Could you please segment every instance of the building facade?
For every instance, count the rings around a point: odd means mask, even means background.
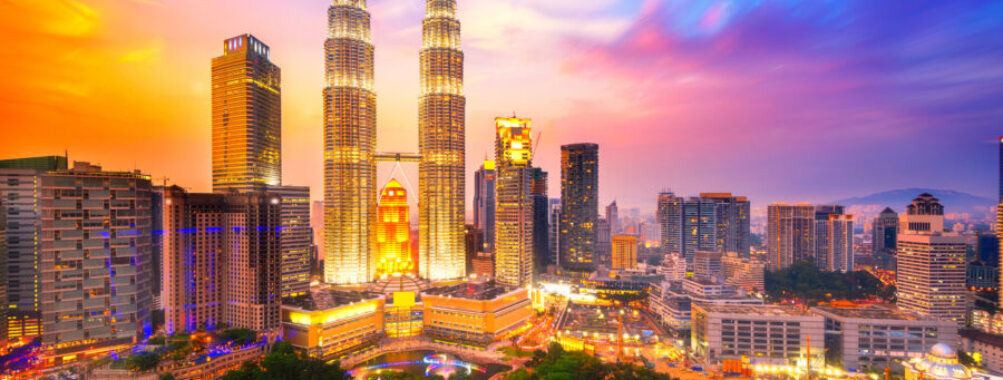
[[[612,258],[611,254],[612,244],[612,233],[611,228],[608,222],[605,218],[598,218],[594,227],[595,235],[595,260],[597,264],[602,266],[611,267]]]
[[[914,234],[906,233],[898,235],[898,263],[896,275],[896,288],[897,304],[902,310],[914,311],[953,321],[963,325],[966,308],[965,265],[966,246],[964,237],[956,235],[934,234]]]
[[[636,236],[630,235],[614,235],[612,238],[612,256],[611,269],[632,269],[637,267],[638,240]]]
[[[495,212],[496,172],[494,160],[484,160],[483,164],[474,174],[474,203],[473,207],[474,225],[478,232],[482,237],[482,246],[478,249],[486,252],[493,252],[494,247],[495,229]]]
[[[497,176],[496,184],[495,249],[495,279],[498,283],[512,287],[522,287],[532,282],[533,274],[533,206],[529,197],[532,178],[531,128],[529,119],[495,118],[496,127],[495,156]]]
[[[376,279],[386,279],[393,276],[413,275],[417,272],[416,261],[412,254],[410,234],[410,215],[407,192],[398,181],[393,179],[381,190],[377,210],[376,239],[375,245],[376,249]]]
[[[729,252],[722,259],[722,274],[725,284],[737,288],[741,289],[748,293],[755,293],[765,291],[765,275],[766,263],[756,258],[748,258],[740,257],[737,253]]]
[[[212,183],[214,192],[257,189],[281,184],[281,80],[280,69],[269,60],[269,47],[253,36],[245,34],[225,40],[223,46],[223,55],[212,59]]]
[[[699,198],[716,202],[716,220],[717,228],[716,235],[718,251],[726,252],[736,252],[743,256],[747,256],[750,251],[750,202],[746,196],[734,196],[730,193],[701,193]]]
[[[658,194],[656,215],[661,231],[661,246],[665,253],[675,253],[683,254],[682,231],[682,211],[684,199],[668,191],[664,191]]]
[[[622,226],[621,221],[619,217],[618,208],[616,201],[615,200],[606,206],[605,213],[605,217],[610,225],[612,235],[613,234],[622,234]]]
[[[561,146],[561,196],[562,206],[560,216],[560,264],[565,270],[581,272],[591,272],[596,267],[595,246],[595,228],[598,218],[598,145],[587,143],[565,145]]]
[[[533,253],[533,259],[535,268],[534,273],[538,274],[545,272],[548,265],[557,264],[549,259],[550,244],[549,240],[550,232],[550,209],[548,197],[547,184],[548,173],[540,168],[534,167],[532,170],[532,176],[530,190],[530,198],[532,206]]]
[[[724,359],[748,359],[751,364],[772,364],[806,366],[810,353],[811,368],[819,368],[823,367],[825,349],[824,344],[825,330],[823,317],[789,306],[759,305],[706,305],[695,303],[692,307],[692,350],[697,357],[708,363],[717,363]]]
[[[872,231],[873,239],[872,254],[883,253],[894,253],[896,248],[899,221],[898,214],[890,208],[886,207],[872,222]]]
[[[325,44],[326,86],[323,91],[324,105],[324,282],[336,284],[362,283],[373,277],[375,271],[370,262],[372,246],[371,228],[376,221],[376,168],[373,156],[376,145],[376,97],[373,87],[374,74],[373,47],[370,35],[370,19],[365,0],[335,0],[328,10],[328,34]]]
[[[281,289],[282,297],[301,295],[309,291],[310,279],[310,273],[312,262],[312,236],[313,232],[310,225],[310,188],[306,186],[276,186],[268,190],[281,198]]]
[[[795,205],[783,203],[774,203],[768,206],[767,244],[767,261],[771,270],[778,270],[783,269],[800,260],[815,260],[815,234],[816,230],[814,214],[815,210],[813,205],[800,203]]]
[[[480,347],[485,347],[493,342],[507,337],[527,327],[527,321],[533,312],[527,288],[519,288],[510,290],[483,284],[468,283],[432,289],[421,294],[424,319],[424,333],[433,339]]]

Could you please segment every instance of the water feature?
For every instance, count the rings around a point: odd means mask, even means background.
[[[358,365],[348,373],[356,379],[380,379],[380,374],[389,371],[400,371],[426,377],[437,376],[447,379],[486,380],[496,373],[506,371],[511,368],[502,364],[469,362],[451,354],[446,354],[428,350],[396,352],[382,355]]]

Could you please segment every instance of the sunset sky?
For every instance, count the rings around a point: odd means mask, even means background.
[[[902,187],[951,188],[991,198],[996,188],[997,138],[1003,134],[1003,2],[972,1],[458,0],[466,62],[468,195],[474,171],[486,154],[493,154],[493,117],[513,114],[534,119],[534,129],[543,133],[533,162],[550,173],[550,196],[559,197],[559,145],[592,141],[600,144],[600,201],[653,210],[657,191],[668,187],[686,196],[703,191],[728,191],[749,196],[757,208],[773,201],[826,201]],[[137,169],[197,191],[210,190],[210,60],[222,53],[222,40],[246,32],[270,45],[272,61],[282,68],[283,138],[283,183],[312,186],[314,199],[321,197],[323,50],[329,1],[321,0],[86,0],[0,0],[0,158],[57,154],[68,148],[72,160],[89,160],[110,169]],[[379,150],[417,152],[418,56],[423,0],[369,0],[376,54]],[[413,184],[418,176],[408,169]]]

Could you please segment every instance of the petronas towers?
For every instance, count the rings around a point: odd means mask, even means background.
[[[373,231],[376,219],[376,96],[373,89],[374,67],[374,48],[370,38],[370,17],[364,0],[333,0],[329,13],[328,38],[325,43],[326,85],[324,92],[324,152],[325,282],[335,284],[354,284],[372,281],[375,276],[375,248]],[[460,48],[460,25],[456,17],[456,0],[426,0],[427,11],[423,24],[423,44],[420,54],[421,82],[419,104],[419,275],[433,281],[465,277],[464,239],[465,101],[463,94],[463,54]]]

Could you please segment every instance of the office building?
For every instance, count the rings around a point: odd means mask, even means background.
[[[324,288],[313,288],[307,294],[283,300],[281,311],[282,328],[284,340],[309,357],[325,360],[332,360],[359,349],[374,346],[385,334],[385,299],[383,294],[332,290]]]
[[[618,214],[618,206],[615,200],[608,205],[605,210],[605,218],[609,224],[611,229],[611,234],[617,235],[622,233],[622,226],[621,221]]]
[[[534,273],[538,274],[546,271],[547,266],[555,263],[550,261],[549,257],[550,241],[549,243],[550,227],[549,221],[550,215],[550,209],[547,188],[547,183],[548,173],[539,168],[532,168],[531,176],[530,199],[532,204],[533,258],[535,269]]]
[[[816,230],[816,238],[825,241],[824,248],[816,243],[816,255],[825,254],[824,263],[821,267],[822,270],[832,271],[851,272],[854,270],[853,229],[853,215],[830,214],[827,221],[823,222],[817,220],[816,226],[824,225],[824,228]],[[823,263],[820,255],[816,262]]]
[[[723,268],[723,254],[718,251],[696,251],[694,255],[693,264],[693,275],[694,279],[718,283],[724,283],[722,268]]]
[[[376,277],[372,280],[382,280],[392,277],[415,274],[417,270],[416,264],[411,251],[410,226],[410,215],[406,189],[397,181],[393,179],[381,190],[377,208],[376,239],[376,253],[375,257]]]
[[[6,212],[1,210],[6,210],[5,206],[5,202],[3,198],[3,193],[0,193],[0,344],[6,345],[8,341],[8,327],[6,323],[8,310],[7,291],[8,284],[7,281],[7,251],[6,246],[7,242],[5,230],[6,230]]]
[[[151,184],[149,177],[135,172],[109,172],[85,162],[75,162],[72,169],[52,171],[40,175],[41,190],[40,257],[40,306],[42,321],[42,344],[53,348],[49,362],[59,363],[130,347],[152,333],[150,314],[152,301]]]
[[[717,228],[717,208],[716,202],[696,197],[692,197],[684,201],[682,215],[682,242],[684,254],[690,262],[697,251],[713,251],[718,249]]]
[[[561,150],[561,197],[562,205],[560,217],[560,263],[562,268],[569,271],[590,272],[596,267],[595,246],[595,228],[598,218],[598,145],[587,143],[578,144],[562,145]]]
[[[5,228],[7,253],[4,257],[6,264],[3,271],[5,276],[7,317],[0,321],[4,325],[0,330],[6,330],[11,341],[38,336],[41,332],[41,319],[39,300],[40,283],[41,217],[42,174],[51,171],[68,169],[66,156],[46,156],[39,157],[0,160],[0,194],[4,201],[4,207],[0,208],[6,219]]]
[[[830,255],[829,250],[830,215],[844,215],[844,207],[840,205],[815,205],[815,246],[814,250],[816,263],[820,270],[829,270],[829,261]]]
[[[702,361],[708,363],[718,363],[724,359],[735,359],[748,360],[750,364],[788,365],[805,367],[810,356],[811,368],[822,368],[824,361],[824,344],[825,330],[823,317],[792,306],[758,305],[709,305],[694,303],[692,307],[692,352]]]
[[[555,265],[559,264],[560,238],[560,221],[561,203],[560,199],[551,198],[548,203],[549,211],[549,227],[548,242],[549,246],[548,259],[548,263]],[[540,272],[543,272],[543,268],[540,268]]]
[[[936,199],[928,194],[921,194],[907,209],[907,214],[901,215],[900,232],[897,238],[897,258],[896,287],[897,304],[900,309],[919,312],[963,324],[966,307],[965,269],[966,242],[964,237],[956,234],[943,232],[943,208]]]
[[[370,262],[372,236],[370,232],[376,220],[376,167],[373,158],[376,142],[376,98],[373,88],[374,69],[373,58],[374,50],[370,36],[370,17],[364,0],[335,0],[328,10],[328,34],[325,44],[326,86],[323,91],[324,107],[324,282],[338,284],[350,284],[366,282],[373,277],[375,271]]]
[[[736,288],[741,289],[747,293],[755,293],[765,291],[765,275],[766,263],[756,258],[748,258],[739,256],[736,252],[729,252],[722,258],[721,267],[722,276],[726,285]]]
[[[894,253],[896,248],[896,240],[898,232],[899,220],[898,214],[890,208],[886,207],[872,222],[872,231],[873,237],[872,254],[883,253]]]
[[[467,346],[486,347],[493,342],[508,338],[528,327],[527,323],[533,312],[528,290],[524,287],[513,289],[493,285],[489,283],[466,283],[430,289],[420,294],[423,305],[423,322],[424,334],[435,340],[443,340]]]
[[[512,287],[522,287],[532,282],[533,272],[533,205],[530,199],[530,188],[532,180],[531,128],[529,119],[499,117],[495,119],[496,126],[495,157],[497,177],[496,183],[495,232],[495,280],[500,284]]]
[[[309,289],[310,279],[312,235],[312,230],[310,226],[310,189],[306,186],[276,186],[268,189],[272,193],[278,195],[281,199],[281,242],[281,297],[287,297],[305,294]]]
[[[716,233],[717,249],[723,252],[736,252],[743,256],[748,256],[750,249],[750,203],[747,197],[741,196],[734,196],[730,193],[700,193],[700,199],[713,201],[716,205],[716,219],[717,229]]]
[[[594,227],[595,235],[595,253],[596,263],[603,266],[610,267],[612,259],[611,254],[612,235],[610,226],[605,218],[598,218]]]
[[[214,192],[239,191],[258,189],[281,184],[281,82],[280,69],[269,60],[269,47],[253,36],[245,34],[224,40],[223,55],[212,59],[212,183]]]
[[[638,240],[636,236],[628,235],[614,235],[612,238],[612,244],[611,251],[612,256],[611,269],[633,269],[637,266]]]
[[[237,326],[270,333],[280,327],[281,269],[281,249],[280,241],[281,211],[281,197],[274,194],[255,192],[253,193],[227,194],[228,211],[224,224],[231,227],[226,241],[232,246],[225,256],[224,278],[228,281],[223,289],[223,321],[228,326]]]
[[[456,17],[456,0],[426,0],[426,16],[423,22],[423,46],[420,53],[419,144],[420,161],[419,169],[419,269],[422,278],[434,281],[465,277],[465,259],[463,255],[463,229],[465,218],[465,100],[463,92],[463,69],[464,57],[460,44],[460,24]]]
[[[902,311],[882,305],[852,307],[819,306],[811,308],[811,312],[825,318],[826,334],[826,346],[830,358],[835,358],[828,363],[848,370],[857,372],[874,371],[883,371],[885,367],[901,368],[899,362],[921,357],[936,344],[943,343],[954,346],[958,344],[958,327],[955,323],[918,313]]]
[[[684,254],[682,238],[682,211],[684,199],[668,191],[664,191],[658,194],[656,215],[661,231],[661,246],[664,252],[669,253],[676,252],[680,254]]]
[[[474,225],[482,236],[482,247],[478,247],[478,251],[493,252],[494,247],[495,229],[495,216],[496,176],[495,161],[486,159],[478,170],[474,173],[474,194],[473,207]]]
[[[767,241],[767,259],[770,270],[778,270],[786,268],[796,262],[803,260],[815,260],[815,235],[816,229],[814,215],[814,205],[801,203],[793,205],[782,203],[774,203],[768,206]]]

